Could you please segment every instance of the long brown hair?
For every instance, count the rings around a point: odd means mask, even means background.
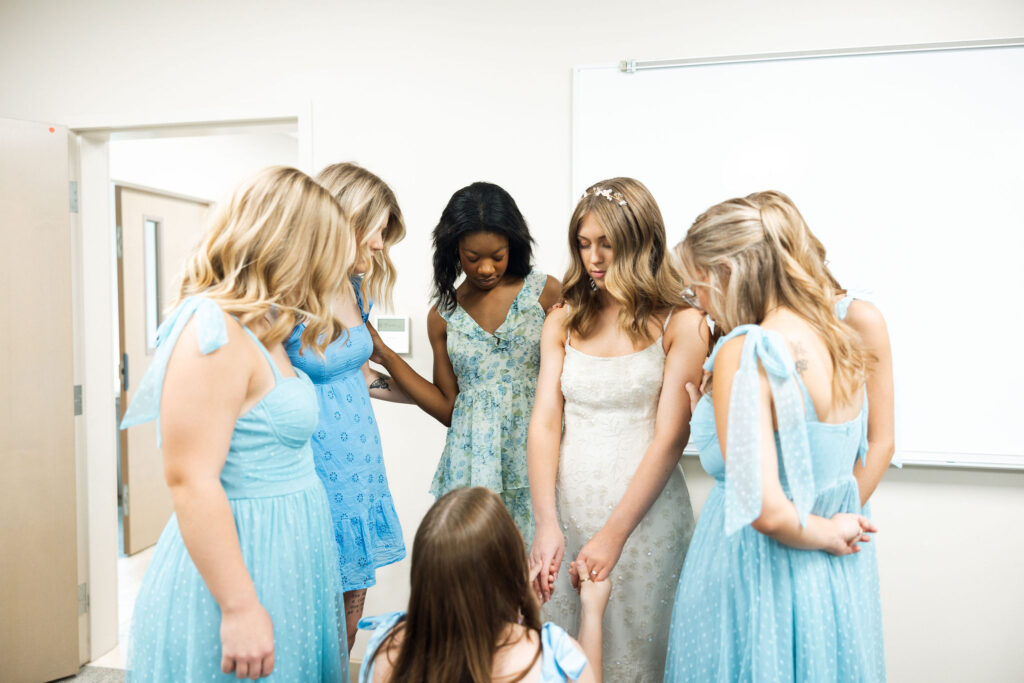
[[[658,311],[667,307],[683,306],[681,279],[668,249],[664,222],[658,205],[646,187],[636,179],[620,177],[601,181],[590,187],[578,203],[570,221],[568,235],[570,265],[564,277],[563,294],[569,310],[565,325],[569,331],[585,337],[592,331],[599,313],[599,299],[580,255],[578,236],[581,223],[588,214],[592,215],[604,230],[613,251],[613,259],[605,280],[607,293],[620,304],[619,325],[635,344],[654,342],[647,324]]]
[[[507,633],[509,625],[518,623],[538,634],[538,651],[533,660],[515,680],[520,680],[529,672],[540,653],[539,641],[540,621],[538,604],[529,583],[524,541],[499,496],[484,487],[454,489],[437,500],[421,522],[414,540],[411,565],[411,591],[407,616],[383,641],[377,653],[386,653],[397,633],[401,634],[391,678],[406,683],[490,683],[494,656],[500,646],[513,644],[499,642]]]
[[[356,253],[343,212],[328,191],[304,173],[291,167],[268,167],[238,186],[227,201],[218,206],[198,244],[186,261],[177,298],[172,307],[188,296],[203,295],[217,302],[225,312],[235,315],[244,326],[263,318],[273,311],[276,315],[269,327],[258,335],[267,347],[285,340],[299,321],[308,323],[301,337],[303,347],[312,347],[320,352],[346,330],[336,317],[332,306],[342,284],[336,273],[350,270]]]
[[[335,197],[349,221],[356,247],[370,266],[362,281],[363,298],[377,302],[390,309],[397,271],[389,255],[390,248],[405,237],[406,229],[402,213],[393,190],[379,177],[366,169],[352,162],[342,162],[325,167],[315,178]],[[371,252],[368,245],[369,238],[378,226],[383,225],[381,238],[385,247],[379,252]]]
[[[847,403],[864,381],[866,357],[858,335],[835,315],[834,300],[840,286],[824,264],[824,246],[810,231],[798,209],[785,194],[775,191],[764,191],[719,203],[700,215],[677,248],[686,282],[707,287],[716,323],[725,333],[742,324],[760,324],[774,307],[790,308],[819,333],[831,357],[833,366],[832,387],[834,405]]]

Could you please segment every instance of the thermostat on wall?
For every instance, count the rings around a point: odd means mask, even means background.
[[[385,316],[381,315],[376,318],[375,328],[385,344],[398,354],[408,354],[410,350],[410,321],[408,316]]]

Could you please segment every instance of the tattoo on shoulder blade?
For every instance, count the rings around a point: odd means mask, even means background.
[[[797,373],[802,375],[808,368],[808,361],[806,357],[806,351],[802,345],[798,342],[791,343],[791,348]]]
[[[370,386],[370,389],[380,388],[386,391],[390,391],[388,379],[391,379],[383,376],[378,376],[378,378],[373,381]]]

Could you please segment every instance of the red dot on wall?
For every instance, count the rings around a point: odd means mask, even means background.
[[[49,130],[50,133],[54,133],[55,132],[55,128],[54,127],[50,127]]]

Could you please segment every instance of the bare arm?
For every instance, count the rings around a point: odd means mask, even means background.
[[[761,515],[751,523],[754,529],[788,546],[806,550],[823,550],[837,556],[859,551],[857,543],[869,540],[862,531],[876,531],[875,527],[863,516],[842,513],[829,518],[809,514],[806,526],[801,526],[795,505],[785,494],[778,475],[778,455],[775,443],[770,387],[764,369],[759,367],[760,379],[759,389],[760,417],[759,433],[762,497]],[[726,440],[732,384],[739,366],[744,337],[738,337],[726,343],[719,351],[712,380],[712,395],[716,426],[724,459],[728,453]]]
[[[529,427],[527,447],[528,475],[536,530],[530,553],[530,562],[544,568],[539,577],[538,588],[544,601],[549,601],[553,583],[564,553],[564,537],[559,527],[555,501],[555,484],[558,466],[564,402],[560,382],[565,353],[565,308],[551,311],[543,326],[541,338],[541,360],[534,406]]]
[[[371,397],[384,401],[410,404],[415,401],[389,376],[370,367],[369,361],[360,368],[364,377]],[[367,329],[371,331],[371,337],[376,336],[376,332],[367,322]]]
[[[371,333],[374,343],[374,355],[371,359],[385,367],[398,387],[415,403],[422,409],[449,428],[456,398],[459,392],[458,382],[447,351],[446,338],[446,323],[434,306],[428,315],[428,336],[433,352],[433,382],[428,381],[417,373],[406,361],[383,343],[374,329]]]
[[[689,437],[690,401],[685,387],[686,383],[699,383],[702,373],[702,364],[707,354],[709,331],[702,315],[694,309],[679,310],[672,316],[664,337],[666,359],[653,440],[647,449],[623,496],[600,531],[581,550],[576,561],[582,561],[598,574],[592,575],[598,582],[606,579],[615,565],[628,538],[661,493],[678,462]],[[574,585],[577,578],[573,572]]]
[[[169,361],[162,394],[161,423],[165,477],[171,493],[182,539],[195,565],[221,610],[222,671],[228,673],[235,669],[239,678],[267,676],[273,671],[274,645],[271,618],[259,602],[256,591],[243,559],[232,511],[219,477],[227,456],[235,422],[247,402],[255,350],[237,322],[227,319],[229,344],[207,355],[199,353],[194,320],[183,331]]]
[[[869,368],[866,386],[869,408],[868,417],[868,449],[864,466],[859,459],[854,467],[854,475],[858,482],[861,504],[865,504],[876,489],[890,464],[895,450],[894,443],[895,424],[894,415],[894,389],[892,355],[888,331],[884,318],[879,310],[868,302],[856,300],[849,307],[846,321],[860,335],[869,358]]]

